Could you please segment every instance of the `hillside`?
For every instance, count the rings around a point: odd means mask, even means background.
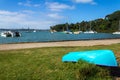
[[[64,24],[58,24],[50,27],[51,30],[61,31],[65,31],[69,29],[71,31],[80,31],[78,30],[84,31],[91,30],[91,29],[98,32],[103,32],[110,33],[116,31],[118,31],[119,22],[120,18],[120,10],[119,10],[117,11],[116,11],[111,14],[106,15],[105,18],[101,18],[90,21],[85,21],[74,23],[72,23],[68,24],[67,22]]]

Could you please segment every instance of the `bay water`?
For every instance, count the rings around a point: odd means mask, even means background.
[[[120,35],[118,34],[103,33],[87,34],[89,33],[84,34],[86,33],[74,34],[67,34],[60,32],[51,33],[50,31],[42,31],[32,32],[20,31],[21,35],[21,37],[0,37],[0,44],[13,43],[18,43],[33,42],[47,42],[62,41],[69,41],[84,40],[92,40],[107,39],[120,39]]]

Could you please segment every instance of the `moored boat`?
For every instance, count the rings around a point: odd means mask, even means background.
[[[89,30],[91,31],[86,31],[83,33],[98,33],[95,31]]]
[[[33,32],[37,32],[35,29]]]
[[[0,36],[1,34],[1,37],[20,37],[22,35],[18,32],[6,31],[2,32],[1,32]]]
[[[77,31],[73,32],[75,34],[79,34],[83,32],[81,31]]]
[[[63,31],[63,33],[68,34],[72,34],[72,32],[70,31]]]
[[[97,31],[95,31],[91,30],[91,21],[90,24],[90,30],[83,32],[84,33],[97,33]]]
[[[113,34],[120,34],[120,31],[116,32],[113,32]]]
[[[113,34],[120,34],[120,19],[119,22],[118,31],[116,32],[111,33]]]

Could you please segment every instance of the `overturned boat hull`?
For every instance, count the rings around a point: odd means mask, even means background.
[[[70,52],[62,57],[62,61],[65,62],[78,62],[80,60],[84,60],[90,63],[97,64],[95,65],[109,66],[117,66],[117,62],[113,52],[110,50],[94,50],[92,51],[75,52]]]

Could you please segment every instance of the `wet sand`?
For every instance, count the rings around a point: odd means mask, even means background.
[[[58,47],[67,46],[65,47],[70,46],[87,46],[102,45],[109,45],[113,44],[120,43],[120,39],[108,39],[106,40],[91,40],[77,41],[70,41],[56,42],[49,42],[35,43],[24,43],[10,44],[0,44],[0,50],[9,50],[20,49],[33,48],[48,47]]]

